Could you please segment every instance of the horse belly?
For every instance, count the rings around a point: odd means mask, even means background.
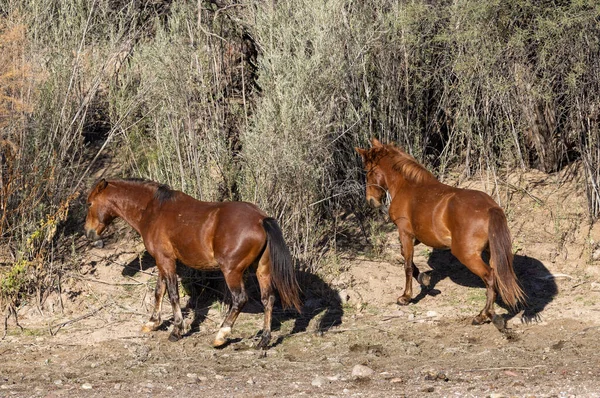
[[[451,245],[451,240],[450,238],[444,239],[425,237],[424,239],[420,238],[417,237],[417,240],[427,246],[431,247],[435,249],[446,249],[450,247]]]
[[[175,255],[180,262],[189,267],[200,270],[212,270],[220,268],[218,263],[217,263],[211,250],[203,245],[194,245],[191,247],[184,245],[175,246]]]
[[[421,217],[413,222],[414,235],[417,240],[422,243],[433,248],[439,249],[450,248],[452,240],[450,231],[440,219],[434,215],[434,217]]]

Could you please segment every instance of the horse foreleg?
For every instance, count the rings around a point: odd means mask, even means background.
[[[224,320],[214,340],[213,345],[215,348],[223,346],[227,342],[227,338],[231,333],[232,328],[241,310],[248,300],[248,297],[245,290],[242,278],[243,273],[235,270],[225,273],[225,279],[232,296],[232,303]]]
[[[155,290],[155,303],[153,312],[149,320],[142,328],[142,332],[146,332],[145,333],[157,330],[161,324],[161,314],[162,302],[166,288],[166,284],[164,276],[161,271],[159,274]]]
[[[169,341],[174,342],[180,340],[184,329],[183,324],[183,318],[180,306],[177,274],[174,271],[175,267],[173,265],[173,272],[165,276],[167,287],[167,289],[172,307],[173,315],[173,329],[169,337]]]
[[[183,327],[183,318],[179,302],[179,298],[178,281],[176,271],[176,265],[175,260],[164,256],[159,257],[155,257],[157,266],[159,270],[159,274],[162,275],[166,284],[166,290],[168,293],[173,313],[173,329],[169,337],[169,341],[176,342],[182,337]],[[157,286],[157,299],[160,295],[161,300],[164,288]]]
[[[404,292],[397,300],[398,305],[408,305],[412,298],[412,280],[414,267],[413,263],[414,243],[414,238],[410,236],[406,233],[401,232],[400,237],[401,244],[402,248],[401,251],[403,256],[405,260],[404,268],[405,272],[405,287]],[[418,271],[417,276],[418,278]]]

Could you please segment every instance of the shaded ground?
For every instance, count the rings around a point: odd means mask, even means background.
[[[43,314],[30,305],[19,309],[23,332],[11,324],[8,335],[0,344],[0,396],[76,397],[81,396],[157,396],[168,394],[203,396],[349,396],[372,397],[471,396],[600,397],[600,291],[598,263],[591,260],[600,235],[585,222],[585,197],[564,174],[551,177],[532,173],[511,177],[498,196],[507,212],[514,241],[516,271],[529,298],[528,306],[518,314],[511,314],[499,304],[496,308],[508,318],[513,332],[510,337],[500,334],[493,325],[471,326],[471,319],[483,308],[485,293],[481,283],[446,251],[435,251],[417,245],[415,262],[423,271],[431,270],[435,286],[431,292],[415,292],[415,302],[404,308],[394,304],[404,285],[397,233],[384,223],[375,237],[349,232],[341,238],[356,242],[323,267],[323,278],[308,274],[300,275],[305,293],[303,316],[278,310],[271,347],[265,356],[252,347],[263,320],[259,301],[254,297],[234,328],[232,344],[219,351],[209,346],[224,314],[223,291],[219,274],[205,274],[194,289],[188,288],[187,321],[192,332],[178,343],[168,343],[168,322],[162,330],[146,335],[138,331],[151,312],[155,274],[152,259],[144,255],[138,239],[125,228],[103,249],[90,249],[82,239],[78,244],[81,260],[80,273],[64,281],[62,298],[53,295],[44,303]],[[459,184],[491,192],[481,180]],[[249,277],[249,291],[256,293],[255,283]],[[168,304],[164,306],[164,320],[171,316]]]

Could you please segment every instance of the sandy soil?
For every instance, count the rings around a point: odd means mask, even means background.
[[[434,283],[432,291],[416,291],[413,303],[401,308],[394,303],[405,285],[396,231],[381,216],[374,233],[364,236],[357,227],[339,235],[339,252],[325,263],[319,275],[301,274],[305,296],[303,316],[277,310],[272,345],[265,354],[253,348],[263,315],[255,295],[235,326],[232,343],[218,351],[209,346],[226,309],[221,301],[211,299],[210,289],[220,290],[218,273],[204,277],[204,290],[187,297],[194,310],[186,311],[191,333],[176,344],[167,341],[169,324],[157,332],[142,335],[140,328],[150,315],[156,271],[137,237],[122,224],[115,226],[104,249],[90,248],[82,239],[77,242],[79,271],[64,277],[61,296],[53,295],[39,308],[27,304],[18,311],[22,331],[11,320],[6,338],[0,342],[0,397],[157,396],[168,394],[203,396],[299,396],[416,397],[426,396],[495,397],[600,397],[600,362],[597,351],[600,346],[600,264],[594,257],[600,247],[600,227],[590,228],[585,211],[585,193],[576,189],[576,177],[568,170],[559,175],[548,176],[533,172],[514,175],[502,182],[497,197],[507,211],[516,251],[515,270],[529,298],[528,307],[518,314],[509,315],[506,309],[497,305],[497,310],[508,318],[512,334],[500,334],[493,325],[471,326],[471,320],[483,307],[485,294],[482,283],[448,253],[417,246],[415,262],[422,271],[431,270]],[[481,176],[458,185],[492,192],[494,179]],[[164,320],[171,316],[169,305],[164,305]],[[249,278],[250,289],[256,293],[256,284]],[[351,216],[346,223],[359,225]]]

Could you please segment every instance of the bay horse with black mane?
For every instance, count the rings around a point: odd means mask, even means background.
[[[398,228],[402,254],[405,260],[405,292],[396,300],[399,305],[408,305],[412,298],[412,276],[423,286],[429,285],[429,275],[420,272],[413,262],[414,246],[419,243],[438,249],[449,248],[454,256],[471,271],[482,279],[486,287],[486,302],[482,312],[473,319],[473,324],[482,324],[490,319],[500,331],[506,331],[506,322],[504,318],[495,314],[493,307],[497,290],[505,303],[514,310],[525,301],[525,295],[518,283],[514,271],[511,237],[504,212],[490,196],[480,191],[452,187],[438,181],[433,174],[417,162],[414,158],[393,145],[384,145],[376,139],[372,139],[372,149],[355,148],[362,158],[366,173],[366,200],[374,207],[379,207],[386,191],[390,193],[389,216]],[[490,252],[489,266],[482,259],[482,251]]]
[[[182,337],[183,319],[179,303],[178,282],[176,272],[176,260],[194,269],[207,270],[221,269],[232,296],[232,303],[213,343],[216,348],[224,345],[239,314],[248,299],[243,280],[244,271],[253,265],[257,265],[256,273],[264,307],[264,326],[258,347],[266,349],[270,341],[272,312],[275,299],[274,288],[278,291],[284,307],[293,307],[300,311],[299,287],[296,278],[291,255],[276,220],[269,217],[255,205],[244,202],[202,202],[182,192],[171,189],[165,185],[143,180],[109,180],[101,179],[92,189],[87,197],[88,207],[85,229],[87,237],[94,242],[98,242],[103,231],[115,218],[121,217],[141,235],[148,253],[155,259],[159,274],[155,291],[155,306],[149,321],[143,326],[142,331],[147,332],[157,330],[161,324],[161,303],[166,289],[173,309],[173,328],[169,341],[177,341]]]

